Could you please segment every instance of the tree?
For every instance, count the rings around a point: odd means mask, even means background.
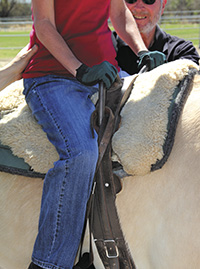
[[[196,10],[200,10],[200,1],[198,0],[168,0],[167,2],[166,9],[164,10],[169,11],[180,11],[178,12],[183,11]]]
[[[10,14],[14,7],[16,6],[17,2],[16,0],[1,0],[0,3],[0,17],[9,17]]]

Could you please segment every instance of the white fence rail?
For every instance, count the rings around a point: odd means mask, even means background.
[[[174,11],[169,12],[165,11],[160,21],[160,25],[163,30],[167,32],[169,31],[171,32],[179,30],[179,31],[184,39],[192,41],[198,41],[198,46],[200,49],[200,10],[197,10],[193,11]],[[169,28],[167,27],[171,24],[182,24],[181,28]],[[193,33],[195,29],[195,34],[193,34]]]
[[[167,25],[176,23],[180,24],[181,22],[182,26],[183,27],[179,28],[172,28],[175,30],[179,30],[183,32],[185,37],[184,38],[193,42],[194,41],[198,40],[198,45],[200,49],[200,10],[196,10],[194,11],[179,11],[169,12],[165,11],[160,21],[161,28],[167,32],[169,30],[171,31],[172,29],[167,27]],[[13,18],[0,18],[0,50],[11,49],[19,49],[23,47],[3,47],[1,44],[1,37],[11,38],[12,37],[20,37],[29,36],[29,34],[12,34],[8,32],[21,31],[26,31],[31,29],[32,22],[31,17],[21,17],[15,18],[17,17]],[[195,34],[190,33],[195,29]],[[1,32],[5,32],[2,35]],[[187,24],[187,26],[183,26]],[[188,26],[189,23],[189,28]],[[187,37],[188,34],[188,39]]]

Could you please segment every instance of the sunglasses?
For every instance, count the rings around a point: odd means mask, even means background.
[[[148,5],[150,5],[154,4],[156,0],[142,0],[143,2],[144,3]],[[137,2],[137,0],[125,0],[126,2],[127,3],[132,4]]]

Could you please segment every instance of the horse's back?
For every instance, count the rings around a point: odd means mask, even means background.
[[[117,200],[117,205],[123,230],[130,248],[132,254],[138,268],[145,269],[180,269],[192,268],[196,269],[200,268],[200,260],[199,256],[200,248],[200,211],[199,207],[200,203],[200,105],[200,75],[195,77],[193,89],[188,98],[178,125],[174,146],[170,156],[167,162],[162,169],[151,173],[145,176],[128,177],[123,180],[124,184],[123,192],[118,195]]]

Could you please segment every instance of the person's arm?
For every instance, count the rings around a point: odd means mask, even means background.
[[[58,61],[70,72],[75,76],[76,74],[76,69],[81,66],[82,63],[77,59],[68,46],[62,37],[58,32],[56,28],[55,19],[54,0],[32,0],[33,13],[34,17],[34,24],[37,36],[40,41]],[[62,8],[67,8],[66,6]]]
[[[25,68],[32,57],[36,52],[38,48],[37,47],[35,44],[31,49],[28,50],[28,45],[22,49],[15,57],[12,61],[10,61],[7,65],[0,69],[0,90],[4,89],[7,86],[13,82],[22,78],[22,74]]]
[[[117,69],[109,63],[105,61],[98,65],[92,67],[88,67],[77,59],[63,38],[59,33],[56,28],[55,19],[54,0],[32,0],[33,13],[34,17],[34,23],[35,29],[37,36],[40,41],[57,60],[73,75],[77,78],[77,80],[83,84],[91,86],[96,84],[101,81],[103,81],[107,88],[110,88],[117,75]],[[66,6],[62,8],[67,8]]]
[[[112,24],[120,38],[126,42],[134,52],[137,55],[139,51],[148,51],[148,50],[145,45],[140,34],[136,23],[130,11],[127,7],[123,0],[111,0],[110,11],[110,19],[112,23]]]
[[[125,0],[111,0],[110,13],[110,17],[112,24],[120,38],[126,42],[132,50],[138,57],[139,62],[138,67],[139,71],[143,66],[146,66],[147,70],[151,70],[156,67],[166,62],[166,56],[162,53],[158,51],[148,51],[139,32],[137,25],[130,11],[127,7],[124,1]]]

